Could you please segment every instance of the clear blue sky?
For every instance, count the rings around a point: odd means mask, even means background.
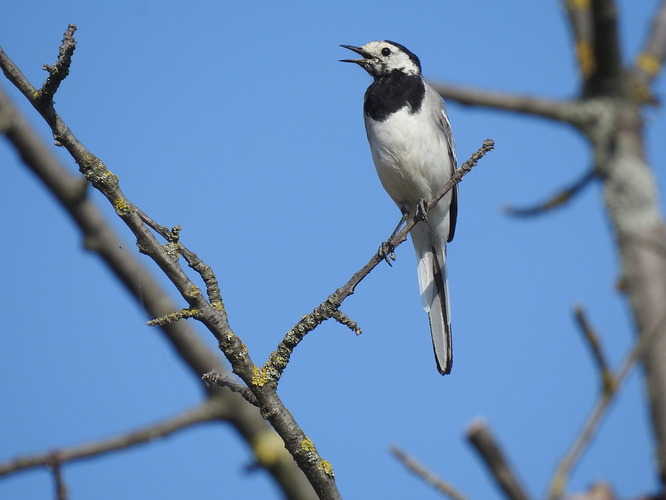
[[[163,225],[183,225],[182,240],[217,271],[231,323],[257,362],[263,362],[286,330],[361,267],[392,230],[400,214],[377,181],[363,130],[362,97],[370,78],[358,68],[336,62],[349,54],[337,45],[384,39],[398,40],[420,56],[427,78],[465,85],[563,98],[575,96],[578,82],[567,24],[559,2],[490,1],[460,2],[126,2],[38,2],[7,2],[0,20],[0,44],[36,85],[44,81],[43,63],[52,63],[67,23],[77,23],[77,48],[71,73],[56,97],[58,110],[79,138],[115,172],[129,198]],[[489,136],[498,146],[461,184],[457,236],[448,249],[455,359],[452,376],[440,377],[435,368],[425,315],[420,306],[412,244],[400,246],[393,269],[383,264],[364,281],[342,309],[365,329],[360,337],[329,321],[298,347],[280,385],[281,396],[324,457],[332,463],[344,498],[440,498],[426,485],[409,474],[387,452],[389,445],[401,446],[473,499],[501,499],[464,437],[466,426],[478,416],[488,420],[532,494],[542,496],[556,463],[571,444],[595,400],[599,380],[571,316],[572,305],[584,304],[616,368],[635,339],[625,303],[615,290],[619,266],[598,185],[588,189],[571,204],[553,214],[529,221],[506,218],[502,205],[534,203],[577,178],[591,166],[591,154],[582,138],[568,128],[532,119],[448,104],[460,159],[465,159]],[[0,145],[2,224],[0,391],[0,459],[114,435],[171,416],[200,400],[201,388],[183,369],[157,331],[145,326],[145,315],[95,257],[85,252],[75,228],[3,141]],[[165,498],[227,499],[280,497],[267,476],[243,472],[252,455],[228,427],[207,425],[132,451],[64,468],[72,499]],[[597,479],[610,479],[621,497],[637,496],[655,486],[642,379],[636,370],[572,479],[571,490],[581,490]],[[635,54],[658,1],[620,1],[623,44],[627,57]],[[1,499],[51,498],[50,474],[38,470],[0,481]],[[660,109],[647,112],[649,158],[664,185],[666,119]],[[35,113],[30,119],[51,140]],[[133,252],[129,232],[116,223]],[[663,78],[656,91],[664,96]]]

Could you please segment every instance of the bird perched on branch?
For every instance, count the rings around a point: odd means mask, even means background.
[[[437,195],[451,177],[456,167],[455,147],[449,121],[441,98],[436,91],[423,80],[419,58],[401,44],[390,41],[372,41],[361,47],[342,45],[362,58],[341,60],[357,64],[374,77],[363,98],[366,131],[374,163],[381,183],[403,214],[403,221],[415,217],[422,219],[410,230],[418,262],[418,277],[423,306],[428,313],[433,346],[438,369],[441,374],[449,374],[452,366],[451,321],[446,268],[446,243],[453,239],[457,213],[457,184],[426,214],[425,205]]]

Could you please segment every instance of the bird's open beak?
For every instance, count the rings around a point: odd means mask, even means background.
[[[343,59],[339,62],[346,62],[360,64],[368,63],[372,59],[372,55],[365,51],[360,47],[353,46],[349,45],[341,45],[341,47],[348,49],[362,56],[362,59]]]

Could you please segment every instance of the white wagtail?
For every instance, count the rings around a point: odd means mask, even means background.
[[[452,363],[451,325],[446,268],[446,243],[453,239],[457,213],[457,186],[449,192],[426,215],[422,209],[425,203],[433,199],[451,177],[456,167],[455,147],[449,121],[440,95],[422,79],[420,62],[418,57],[401,44],[389,41],[372,41],[361,47],[341,45],[360,55],[361,59],[345,59],[341,61],[357,63],[375,79],[365,92],[364,103],[365,126],[374,163],[382,185],[402,212],[404,219],[423,215],[425,220],[416,224],[411,232],[418,262],[418,276],[421,295],[425,309],[428,313],[433,346],[438,369],[441,374],[450,374]]]

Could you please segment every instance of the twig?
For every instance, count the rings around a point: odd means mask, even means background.
[[[15,148],[28,168],[35,174],[68,212],[79,229],[88,250],[93,251],[125,287],[150,317],[158,317],[177,309],[169,295],[146,267],[131,253],[124,249],[128,246],[117,234],[109,222],[82,188],[82,177],[69,172],[13,105],[4,92],[0,88],[0,130]],[[222,373],[225,369],[218,356],[203,342],[198,334],[185,321],[162,325],[159,329],[192,374],[198,378],[212,368]],[[206,387],[207,393],[222,402],[226,412],[224,418],[252,445],[258,437],[272,431],[256,408],[248,408],[248,402],[236,393],[215,387]],[[306,477],[292,460],[266,465],[266,469],[288,498],[312,499],[314,492]]]
[[[530,217],[540,215],[562,206],[569,202],[597,177],[597,172],[593,169],[584,174],[581,178],[568,187],[560,191],[553,196],[538,204],[526,207],[519,207],[509,206],[505,207],[505,211],[509,216]]]
[[[214,385],[222,387],[226,387],[239,394],[251,404],[258,407],[257,399],[247,386],[245,386],[232,379],[228,374],[219,372],[214,370],[211,370],[203,375],[201,378],[207,386]]]
[[[73,36],[77,28],[74,24],[70,24],[64,35],[59,51],[58,57],[53,66],[44,64],[44,69],[48,71],[49,75],[42,87],[38,92],[36,96],[37,101],[50,102],[64,79],[68,76],[72,57],[76,46],[76,42]]]
[[[59,467],[67,463],[91,457],[99,456],[149,442],[156,439],[161,438],[200,423],[226,418],[228,411],[223,401],[213,398],[177,416],[147,427],[111,438],[81,445],[28,456],[19,457],[4,463],[0,463],[0,477],[19,471],[45,466],[53,468],[54,462]]]
[[[167,314],[153,319],[145,323],[149,326],[161,326],[178,321],[182,319],[192,318],[196,318],[200,312],[196,310],[191,308],[185,308],[178,311]]]
[[[588,320],[585,311],[581,305],[574,308],[574,315],[576,320],[585,339],[591,350],[597,366],[599,373],[603,392],[611,392],[615,389],[613,385],[615,381],[613,374],[609,367],[608,363],[602,349],[600,340],[598,335]]]
[[[530,498],[511,468],[501,449],[494,438],[485,422],[478,420],[471,424],[467,432],[467,437],[470,442],[477,450],[490,471],[497,484],[510,500],[528,500]]]
[[[591,4],[593,40],[592,44],[594,63],[593,70],[585,82],[583,95],[599,97],[603,95],[614,95],[622,86],[621,81],[624,77],[625,73],[619,40],[617,17],[617,6],[615,0],[590,0]]]
[[[666,57],[666,0],[662,0],[662,2],[653,18],[652,25],[645,44],[643,48],[636,58],[633,73],[634,78],[641,83],[641,89],[647,102],[654,100],[649,89],[649,86],[661,71]]]
[[[433,487],[438,491],[454,500],[467,500],[467,498],[450,484],[442,480],[415,459],[408,455],[399,448],[394,446],[390,448],[390,452],[408,469]]]
[[[211,267],[205,264],[196,254],[185,247],[180,240],[181,226],[177,225],[170,228],[160,225],[138,207],[133,207],[140,219],[166,240],[173,245],[166,248],[173,248],[173,257],[176,258],[180,255],[185,259],[189,267],[196,271],[201,277],[206,285],[208,299],[212,306],[219,309],[224,310],[219,284],[215,275]],[[157,321],[161,318],[157,318],[148,323]]]
[[[55,491],[57,500],[67,500],[68,496],[68,490],[62,476],[61,464],[56,453],[50,456],[51,460],[48,466],[51,470],[54,479]]]
[[[103,194],[112,205],[119,216],[136,237],[139,248],[157,264],[192,309],[200,311],[198,318],[218,340],[218,344],[235,371],[253,391],[262,410],[262,415],[273,427],[283,440],[286,447],[318,495],[334,500],[340,498],[331,465],[320,457],[314,445],[300,427],[279,397],[272,386],[255,377],[258,370],[252,361],[243,342],[236,336],[230,327],[225,309],[219,304],[209,302],[185,272],[171,253],[160,244],[151,230],[144,222],[120,188],[118,177],[109,171],[101,160],[92,154],[75,136],[56,112],[52,102],[45,103],[36,100],[33,88],[22,73],[0,48],[0,66],[50,126],[55,139],[64,146],[77,163],[81,172],[91,184]],[[294,478],[291,474],[280,474],[279,479],[285,490],[293,491],[293,487],[284,483]],[[281,471],[273,470],[277,479],[280,472],[284,473],[288,467],[280,467]]]
[[[356,287],[379,263],[384,261],[384,257],[376,253],[369,262],[353,275],[343,286],[339,288],[309,314],[302,317],[300,321],[287,332],[284,337],[261,370],[262,380],[266,383],[276,386],[294,350],[307,334],[313,330],[322,322],[332,317],[345,299],[354,293]],[[477,151],[455,171],[451,179],[446,183],[438,194],[428,204],[426,208],[430,210],[440,199],[469,173],[488,152],[494,149],[494,142],[490,139],[486,139]],[[388,242],[394,249],[407,239],[407,235],[419,220],[413,219]]]
[[[346,314],[339,310],[335,310],[332,317],[341,324],[348,327],[351,330],[357,335],[362,335],[362,330],[355,321],[351,320]]]
[[[547,498],[549,500],[555,500],[562,497],[570,474],[576,464],[591,441],[608,409],[611,403],[634,366],[643,356],[645,352],[658,337],[666,325],[666,315],[664,315],[653,328],[645,332],[636,342],[633,348],[628,354],[616,374],[612,376],[612,382],[609,386],[612,390],[602,392],[597,403],[592,410],[587,419],[580,434],[575,440],[570,449],[560,462],[552,478]]]
[[[591,4],[590,0],[564,0],[565,9],[568,16],[575,44],[578,64],[583,79],[587,79],[595,70],[595,60],[593,56],[593,34]]]
[[[485,107],[535,116],[549,119],[570,124],[581,129],[588,121],[588,113],[580,106],[580,102],[576,100],[558,100],[526,95],[484,90],[431,82],[432,87],[445,99],[452,100],[463,105]]]

